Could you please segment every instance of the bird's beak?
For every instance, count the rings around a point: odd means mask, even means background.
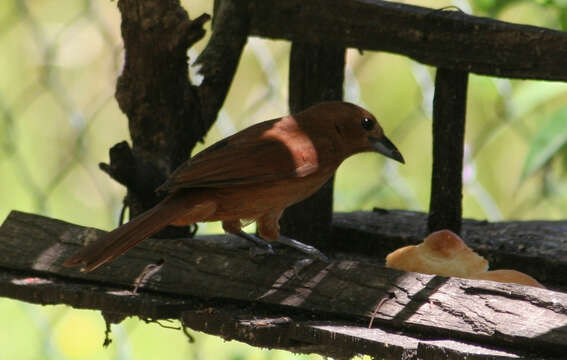
[[[379,138],[370,137],[370,141],[374,149],[385,156],[395,160],[401,163],[406,163],[402,155],[395,146],[385,135]]]

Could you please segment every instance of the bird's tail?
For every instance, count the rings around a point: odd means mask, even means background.
[[[152,208],[141,214],[127,223],[106,234],[101,238],[83,248],[74,255],[65,260],[63,265],[69,267],[83,265],[82,271],[91,271],[103,264],[110,261],[119,256],[140,242],[156,233],[171,223],[187,210],[187,201],[181,197],[170,197],[165,199]]]

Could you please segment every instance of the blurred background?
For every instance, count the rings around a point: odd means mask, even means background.
[[[0,222],[14,209],[41,214],[78,224],[109,230],[116,226],[124,189],[99,170],[98,162],[108,162],[108,149],[116,143],[129,138],[126,119],[114,100],[115,81],[121,70],[123,55],[120,33],[120,17],[116,2],[88,0],[1,0],[0,6]],[[515,219],[562,219],[567,213],[567,184],[565,174],[567,163],[567,83],[507,80],[471,75],[469,82],[464,180],[464,216],[492,221]],[[335,193],[335,211],[368,210],[375,206],[423,211],[428,210],[431,164],[431,120],[434,70],[403,57],[387,54],[349,50],[346,71],[345,99],[370,109],[377,116],[389,136],[406,157],[405,167],[371,154],[362,154],[348,160],[338,170]],[[320,359],[314,355],[296,355],[282,351],[268,351],[194,332],[196,343],[190,344],[182,332],[131,319],[112,327],[112,345],[103,350],[105,324],[98,312],[71,309],[63,306],[38,306],[0,298],[0,359],[158,359]],[[226,102],[213,129],[194,153],[220,139],[254,123],[285,114],[287,110],[288,64],[290,45],[285,42],[250,38]],[[437,8],[453,4],[466,13],[567,31],[567,0],[487,0],[423,1],[402,2]],[[183,1],[192,19],[204,12],[212,13],[212,1]],[[209,34],[188,52],[193,62],[208,40]],[[217,223],[200,227],[201,232],[221,232]],[[192,80],[199,80],[192,68]]]

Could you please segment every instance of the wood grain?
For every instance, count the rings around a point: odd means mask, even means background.
[[[459,11],[427,8],[380,0],[330,0],[323,2],[316,0],[290,0],[278,2],[249,1],[249,35],[294,41],[330,44],[364,50],[384,51],[407,56],[422,63],[438,67],[500,77],[539,79],[544,80],[567,80],[567,69],[564,65],[564,60],[567,56],[567,33],[538,27],[508,23],[488,18],[472,16]]]
[[[90,273],[82,273],[74,269],[61,267],[62,260],[84,243],[98,237],[102,232],[35,215],[12,212],[0,229],[0,267],[14,272],[23,272],[75,282],[105,285],[131,290],[133,281],[147,264],[163,258],[164,264],[161,270],[148,280],[141,291],[181,299],[195,298],[204,303],[217,304],[226,301],[235,304],[256,304],[286,312],[310,313],[330,319],[347,319],[367,325],[378,303],[385,299],[376,315],[375,326],[384,326],[406,332],[423,333],[430,337],[440,337],[498,347],[503,351],[518,349],[525,352],[557,355],[567,350],[567,294],[541,289],[508,284],[439,277],[384,269],[380,264],[340,258],[327,264],[315,261],[298,270],[300,255],[288,249],[278,248],[278,256],[249,257],[245,243],[229,236],[213,236],[200,239],[148,240],[117,260]],[[4,287],[2,296],[17,296]],[[82,305],[88,307],[89,298],[85,296]],[[60,303],[67,302],[64,296]],[[93,307],[101,306],[99,301]]]

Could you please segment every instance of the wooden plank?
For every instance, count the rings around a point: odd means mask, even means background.
[[[221,309],[210,308],[194,311],[184,311],[181,317],[182,323],[194,330],[201,331],[220,336],[226,340],[236,340],[244,342],[251,345],[272,348],[287,348],[292,346],[289,340],[288,334],[290,325],[292,321],[291,317],[283,315],[277,316],[263,312],[257,308],[256,311],[252,309],[233,306]],[[299,342],[292,345],[299,346]]]
[[[508,23],[487,18],[472,16],[456,11],[445,11],[379,0],[328,0],[323,3],[317,0],[292,0],[273,2],[254,0],[249,2],[249,34],[262,37],[327,44],[334,44],[350,48],[390,52],[407,56],[428,65],[492,76],[549,80],[567,80],[567,69],[564,65],[564,60],[567,56],[567,33],[531,26]]]
[[[298,353],[315,353],[340,359],[350,359],[355,353],[354,348],[344,347],[339,344],[321,344],[308,341],[300,337],[292,337],[291,331],[295,324],[300,324],[308,320],[305,314],[279,312],[273,309],[267,311],[265,307],[253,306],[244,307],[240,306],[233,306],[220,309],[208,309],[183,312],[181,319],[183,324],[192,329],[220,336],[226,340],[236,340],[255,346],[273,349],[283,349]]]
[[[428,225],[428,231],[432,232],[443,229],[448,229],[459,234],[461,229],[462,215],[462,180],[464,149],[464,143],[468,76],[467,72],[438,68],[435,81],[435,92],[433,104],[433,158]]]
[[[178,296],[194,296],[206,299],[225,299],[271,305],[360,320],[367,323],[381,300],[386,299],[377,313],[375,324],[387,324],[395,328],[426,333],[430,336],[449,336],[454,339],[465,339],[483,344],[496,344],[501,348],[511,347],[548,355],[556,355],[567,351],[567,294],[536,288],[454,278],[450,279],[385,269],[379,265],[351,260],[338,260],[328,264],[316,261],[306,265],[299,271],[297,266],[302,259],[301,255],[288,249],[278,248],[278,255],[250,258],[247,254],[246,245],[231,237],[221,236],[197,240],[172,240],[146,241],[117,260],[90,273],[83,273],[59,266],[64,258],[74,251],[87,239],[91,240],[101,235],[100,231],[82,227],[34,215],[12,212],[0,229],[0,267],[82,280],[131,287],[133,281],[147,264],[161,258],[165,261],[162,269],[148,280],[143,290]]]
[[[337,358],[347,358],[356,353],[382,357],[386,359],[399,359],[399,353],[406,354],[405,359],[423,359],[426,354],[452,351],[456,348],[473,350],[478,354],[510,353],[491,349],[483,350],[482,346],[475,346],[450,340],[443,340],[420,342],[418,337],[378,328],[368,329],[357,324],[331,321],[314,323],[309,316],[270,311],[261,306],[224,303],[217,301],[202,301],[193,297],[185,297],[181,299],[146,292],[135,294],[128,290],[87,282],[64,280],[57,277],[29,276],[21,272],[8,272],[2,269],[0,273],[0,293],[20,300],[43,305],[66,304],[77,308],[101,310],[105,315],[105,319],[113,319],[118,322],[127,316],[137,316],[149,320],[180,318],[183,324],[191,329],[222,337],[227,340],[237,340],[254,346],[283,349],[299,353],[316,353]],[[471,359],[471,352],[455,359]],[[421,349],[424,343],[436,345],[433,349],[429,347]],[[419,350],[421,357],[416,357]],[[310,329],[305,336],[306,328]],[[314,333],[321,331],[323,335]]]
[[[297,41],[292,43],[290,58],[289,91],[289,101],[290,113],[296,113],[320,102],[342,100],[345,62],[345,48],[326,44],[316,44]],[[281,233],[288,236],[316,247],[321,250],[325,250],[330,235],[333,209],[333,193],[334,175],[314,194],[305,200],[286,209],[280,221]]]
[[[194,298],[173,298],[158,294],[134,293],[129,289],[99,283],[65,279],[31,272],[17,272],[0,269],[0,296],[5,296],[32,303],[46,305],[66,304],[78,309],[95,309],[105,312],[151,319],[162,319],[175,318],[183,311],[204,308],[203,303]]]
[[[423,335],[402,333],[384,328],[375,328],[369,329],[353,323],[329,322],[304,322],[293,324],[290,337],[319,344],[349,349],[356,353],[367,354],[375,358],[396,360],[401,359],[466,359],[470,360],[507,359],[513,359],[524,358],[528,355],[515,351],[506,351],[473,344],[441,339],[429,339]],[[431,357],[442,352],[451,354],[451,356]]]

